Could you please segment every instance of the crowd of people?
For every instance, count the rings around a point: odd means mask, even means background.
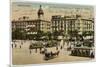
[[[24,42],[22,41],[21,40],[21,44],[18,46],[16,42],[17,41],[13,41],[11,44],[13,49],[14,48],[22,48],[22,46]]]

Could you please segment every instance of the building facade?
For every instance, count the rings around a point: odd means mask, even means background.
[[[17,29],[24,31],[26,31],[28,35],[29,34],[37,34],[38,30],[39,31],[47,32],[50,31],[50,21],[47,21],[43,19],[44,13],[42,9],[42,8],[41,4],[40,7],[37,13],[38,17],[37,19],[31,20],[27,19],[27,17],[25,16],[21,17],[24,19],[19,20],[21,19],[15,20],[13,20],[12,23],[12,31],[16,30]]]
[[[52,32],[57,31],[61,31],[65,33],[66,34],[68,34],[69,31],[73,31],[77,30],[79,34],[83,34],[81,33],[86,32],[94,31],[94,20],[92,19],[84,19],[79,16],[78,17],[76,16],[73,17],[69,16],[65,16],[63,17],[59,15],[55,15],[57,16],[52,16],[51,23],[52,21],[52,27],[51,25],[52,29]]]
[[[85,32],[86,33],[94,32],[94,19],[88,18],[84,18],[80,16],[82,15],[78,15],[78,13],[75,14],[77,15],[67,16],[58,15],[54,15],[51,17],[51,21],[44,20],[45,13],[44,12],[41,5],[40,6],[40,7],[37,12],[37,14],[38,18],[36,19],[34,19],[30,20],[29,17],[25,16],[22,17],[23,19],[13,20],[12,23],[12,31],[16,30],[17,29],[22,30],[20,31],[24,31],[28,34],[37,34],[38,31],[41,31],[45,33],[50,32],[52,33],[55,32],[59,34],[58,36],[61,35],[69,35],[74,32],[77,31],[79,35],[80,33],[81,35]]]

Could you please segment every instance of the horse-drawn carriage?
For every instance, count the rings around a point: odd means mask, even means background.
[[[47,60],[52,59],[58,56],[59,55],[59,51],[58,51],[54,53],[52,51],[50,52],[46,52],[44,55],[44,60]]]

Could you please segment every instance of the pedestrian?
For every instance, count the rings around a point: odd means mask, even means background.
[[[50,51],[51,55],[53,54],[52,50],[51,53]]]
[[[12,47],[13,49],[13,45],[12,43]]]
[[[58,50],[58,47],[56,47],[56,50]]]
[[[21,44],[20,47],[21,49]]]
[[[62,49],[62,45],[61,48],[59,49]]]
[[[94,53],[92,52],[90,56],[92,58],[94,58]]]
[[[40,53],[42,49],[40,46]]]
[[[31,55],[31,51],[30,49],[30,53]]]
[[[37,52],[37,47],[35,50],[36,54]]]
[[[16,43],[15,45],[15,49],[17,47]]]

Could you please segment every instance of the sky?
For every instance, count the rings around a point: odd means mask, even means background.
[[[72,15],[76,14],[76,10],[77,8],[81,11],[78,13],[85,17],[91,16],[95,13],[93,13],[93,8],[91,13],[91,9],[90,6],[81,6],[84,4],[76,5],[70,5],[69,3],[64,5],[65,4],[62,4],[58,5],[60,4],[55,4],[54,2],[49,4],[49,3],[39,3],[41,2],[38,0],[39,2],[35,1],[38,3],[34,3],[33,0],[28,1],[30,0],[23,1],[25,0],[15,0],[17,1],[13,0],[14,3],[12,3],[12,11],[11,15],[12,13],[11,17],[12,15],[12,20],[15,20],[23,16],[29,16],[31,20],[32,19],[36,19],[37,17],[37,12],[39,8],[39,5],[41,4],[44,12],[45,13],[44,18],[44,19],[49,20],[50,20],[52,15],[63,15],[61,16],[67,15],[74,14]],[[62,0],[59,0],[56,2],[60,1]],[[88,5],[90,4],[85,4]],[[86,8],[85,10],[83,9]],[[51,1],[49,0],[47,0],[49,1]],[[54,0],[51,0],[52,1]],[[27,1],[29,2],[26,2]]]
[[[12,0],[10,1],[15,2],[28,1],[35,1],[39,2],[37,1],[42,2],[51,2],[56,3],[54,2],[61,3],[65,3],[72,4],[76,4],[89,5],[95,5],[95,0]]]

